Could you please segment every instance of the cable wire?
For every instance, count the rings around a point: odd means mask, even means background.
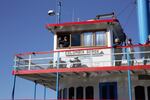
[[[135,7],[133,7],[130,12],[128,16],[127,15],[127,20],[125,22],[124,26],[125,28],[128,23],[130,19],[133,14],[133,12],[135,9]]]
[[[130,6],[131,5],[135,3],[132,1],[130,1],[124,8],[120,10],[120,12],[116,15],[117,17],[124,13]]]

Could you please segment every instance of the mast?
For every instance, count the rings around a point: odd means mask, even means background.
[[[56,75],[56,96],[57,100],[59,99],[59,72],[57,72]],[[60,0],[58,3],[58,19],[57,23],[59,24],[61,21],[61,7],[62,5]],[[59,65],[60,61],[59,63],[60,55],[58,52],[57,63],[57,69],[59,69]]]
[[[140,39],[140,43],[144,44],[146,42],[148,34],[149,34],[149,0],[137,0],[137,5],[138,19],[139,34]]]

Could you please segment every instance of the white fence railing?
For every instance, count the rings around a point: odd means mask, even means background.
[[[15,63],[14,68],[15,66],[15,70],[38,70],[58,68],[68,68],[87,67],[101,67],[114,66],[137,65],[149,64],[150,56],[150,47],[148,46],[135,46],[129,47],[125,46],[127,47],[109,48],[82,49],[57,51],[58,52],[36,52],[24,54],[19,54],[15,56]],[[119,50],[118,51],[118,52],[115,51]],[[132,52],[131,50],[132,47]]]

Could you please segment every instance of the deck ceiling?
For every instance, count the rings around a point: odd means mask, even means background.
[[[57,88],[55,88],[56,86],[56,73],[33,73],[21,74],[21,73],[19,74],[16,73],[15,75],[17,75],[17,76],[27,80],[35,82],[35,81],[39,84],[43,85],[54,90]],[[118,76],[122,75],[127,74],[127,70],[116,70],[116,71],[114,70],[110,71],[107,70],[103,71],[98,71],[88,72],[84,71],[80,72],[63,72],[59,73],[59,77],[60,76],[59,78],[73,78],[73,77],[78,78],[85,78],[89,79],[87,78],[100,77],[111,76],[113,74],[120,75]],[[142,70],[131,70],[131,75],[150,75],[150,70],[140,69]],[[19,73],[19,71],[17,72]],[[65,68],[64,69],[65,71]]]

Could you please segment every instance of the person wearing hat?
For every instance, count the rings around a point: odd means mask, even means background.
[[[122,60],[121,62],[123,54],[122,53],[122,47],[121,49],[122,44],[119,39],[120,38],[115,38],[114,45],[113,44],[114,49],[114,53],[115,61],[115,66],[121,66],[121,64]]]
[[[148,35],[148,38],[145,44],[146,46],[145,45],[145,49],[144,52],[145,50],[144,57],[144,64],[145,66],[150,58],[150,35]]]
[[[133,66],[134,64],[134,55],[133,51],[134,53],[134,48],[132,46],[133,46],[132,41],[132,39],[130,38],[128,39],[127,40],[127,46],[131,46],[127,49],[129,49],[130,64]]]

